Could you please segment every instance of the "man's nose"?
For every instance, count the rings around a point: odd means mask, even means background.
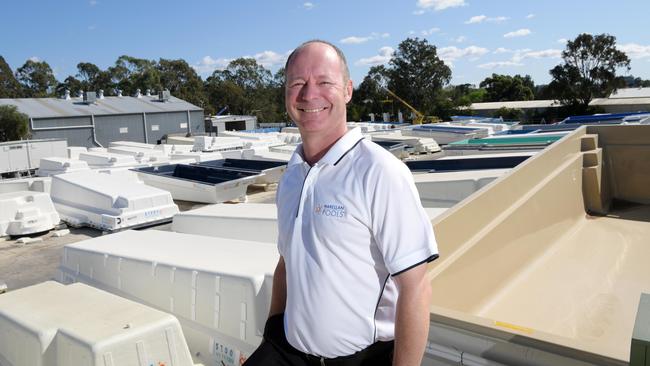
[[[311,82],[306,82],[301,89],[300,94],[301,99],[306,100],[311,100],[316,98],[317,96],[317,89],[315,84]]]

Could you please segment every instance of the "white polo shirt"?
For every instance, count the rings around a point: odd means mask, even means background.
[[[377,341],[394,339],[394,325],[397,295],[396,287],[391,277],[422,263],[437,259],[437,248],[431,224],[420,202],[411,173],[405,165],[386,150],[362,136],[359,127],[347,132],[326,154],[322,159],[311,167],[303,159],[301,146],[296,149],[281,180],[277,194],[279,235],[278,242],[279,251],[286,263],[287,281],[287,299],[285,311],[285,331],[290,345],[306,353],[327,358],[349,355],[361,350]]]

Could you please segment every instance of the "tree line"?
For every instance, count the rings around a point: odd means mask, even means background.
[[[487,77],[477,86],[469,84],[449,85],[453,71],[438,57],[437,48],[425,39],[409,38],[402,41],[387,64],[371,67],[368,73],[356,88],[348,108],[349,120],[369,120],[369,115],[387,112],[394,115],[397,110],[406,111],[405,118],[410,115],[408,108],[389,94],[388,89],[425,115],[446,119],[455,114],[471,114],[471,103],[542,99],[556,99],[563,105],[560,114],[582,114],[595,112],[588,103],[595,98],[603,97],[620,87],[650,86],[650,80],[617,75],[618,70],[630,71],[630,61],[625,53],[616,48],[616,37],[606,34],[597,35],[581,34],[568,42],[562,56],[562,63],[549,70],[552,80],[548,85],[536,85],[529,75],[509,75],[493,74]],[[119,57],[113,65],[103,70],[88,61],[77,64],[77,74],[58,81],[47,61],[29,59],[14,72],[0,55],[0,98],[41,97],[62,96],[65,90],[72,92],[104,90],[105,95],[115,95],[119,89],[124,95],[133,95],[137,91],[168,89],[175,96],[203,108],[208,115],[227,110],[230,114],[249,114],[257,116],[260,122],[280,122],[289,120],[284,109],[283,95],[284,69],[280,69],[274,74],[251,58],[241,58],[231,61],[225,69],[215,71],[204,81],[186,61],[165,59],[149,60],[124,55]],[[506,118],[530,120],[547,116],[530,116],[516,110],[501,110],[496,113]]]

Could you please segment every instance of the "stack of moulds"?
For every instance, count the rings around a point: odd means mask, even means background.
[[[83,152],[87,152],[88,151],[86,147],[73,146],[69,146],[67,149],[67,157],[71,159],[79,159],[79,154]]]
[[[491,182],[507,173],[510,169],[493,169],[491,170],[461,171],[457,171],[438,173],[428,173],[414,174],[414,181],[419,194],[422,205],[426,208],[450,208],[471,195]]]
[[[107,148],[109,153],[124,155],[134,157],[137,162],[141,164],[168,164],[171,159],[161,150],[144,148],[132,146],[115,146]]]
[[[18,236],[44,232],[52,229],[59,223],[60,218],[54,207],[50,198],[49,194],[40,192],[20,191],[5,193],[0,193],[0,236]]]
[[[385,141],[380,140],[372,141],[385,149],[390,152],[399,159],[405,159],[409,157],[410,153],[408,152],[410,149],[408,145],[404,143],[397,141],[393,141],[389,140]]]
[[[389,133],[378,133],[369,135],[373,141],[386,141],[407,144],[410,150],[416,153],[431,153],[440,151],[441,149],[434,139],[425,137],[411,136],[403,136],[400,130]]]
[[[7,366],[45,365],[54,366],[164,365],[193,366],[193,361],[179,323],[174,316],[80,283],[65,285],[51,281],[8,292],[0,297],[0,364]]]
[[[267,148],[261,148],[257,149],[252,149],[253,155],[249,157],[244,155],[243,158],[249,158],[257,160],[275,161],[279,161],[288,162],[292,155],[284,152],[277,152],[271,151]]]
[[[153,230],[139,231],[130,230],[67,245],[64,249],[59,277],[63,283],[82,282],[154,307],[174,315],[179,319],[191,351],[204,365],[237,365],[252,353],[262,340],[262,333],[269,309],[273,273],[279,257],[276,247],[267,243],[218,238]]]
[[[0,193],[6,193],[10,192],[23,191],[42,192],[49,193],[51,186],[51,177],[32,177],[30,178],[10,179],[4,180],[0,180]]]
[[[166,144],[179,145],[190,145],[190,146],[194,145],[194,137],[176,136],[168,136],[166,140]]]
[[[285,127],[281,129],[281,133],[291,133],[298,134],[300,133],[298,127]]]
[[[463,127],[435,124],[427,124],[423,125],[413,126],[409,128],[401,129],[402,135],[409,136],[427,137],[432,138],[440,145],[445,145],[455,141],[484,137],[487,137],[487,133],[485,129],[470,127]]]
[[[277,162],[261,160],[245,159],[219,159],[221,160],[203,161],[205,162],[196,163],[196,165],[234,171],[249,172],[253,173],[257,175],[256,179],[254,183],[263,184],[278,183],[286,169],[288,165],[284,162]]]
[[[40,162],[40,167],[38,170],[38,176],[45,177],[50,176],[58,174],[75,172],[80,171],[86,171],[90,169],[86,161],[81,161],[81,160],[66,158],[52,157],[50,158],[42,158]]]
[[[278,138],[286,144],[294,144],[294,145],[302,142],[301,134],[297,133],[290,133],[282,132],[278,134]]]
[[[193,152],[181,152],[169,154],[172,160],[174,164],[179,160],[192,160],[192,162],[198,162],[223,159],[223,155],[218,152]]]
[[[277,222],[277,208],[275,204],[243,203],[245,204],[219,204],[209,205],[196,209],[182,212],[174,216],[172,230],[176,232],[215,237],[248,240],[276,244],[278,235]],[[443,207],[424,208],[431,220],[447,210]]]
[[[89,151],[89,152],[79,154],[79,160],[85,161],[91,169],[101,169],[124,168],[128,168],[135,167],[140,165],[133,156],[124,155],[105,152],[93,152]]]
[[[222,131],[224,132],[219,132],[219,136],[226,137],[236,137],[242,139],[244,142],[244,148],[251,148],[267,146],[275,146],[284,144],[284,142],[279,139],[279,133],[275,132],[255,133],[239,131]]]
[[[148,186],[127,174],[106,174],[92,171],[56,175],[52,177],[51,198],[62,220],[73,226],[88,226],[107,231],[113,231],[133,227],[145,226],[168,221],[178,212],[178,207],[174,204],[170,193],[157,188]]]
[[[201,151],[205,152],[216,151],[223,151],[240,149],[244,149],[244,143],[241,138],[235,137],[224,137],[202,136],[196,136],[194,139],[193,151]]]
[[[434,173],[439,172],[462,171],[474,171],[490,169],[510,169],[515,167],[532,156],[525,154],[506,154],[502,155],[496,154],[484,156],[468,156],[458,157],[454,156],[438,159],[405,161],[405,163],[410,170],[415,173],[422,172]]]
[[[278,235],[277,222],[277,209],[276,204],[245,203],[243,204],[214,204],[195,209],[182,212],[174,216],[172,224],[172,231],[176,232],[234,239],[255,241],[276,244]]]
[[[270,152],[285,154],[291,156],[294,152],[298,145],[283,145],[279,146],[269,147],[268,150]]]
[[[159,166],[139,168],[135,169],[140,179],[146,184],[170,192],[174,199],[194,202],[217,203],[239,199],[245,199],[248,186],[254,182],[260,174],[248,171],[229,170],[195,165],[171,164]]]

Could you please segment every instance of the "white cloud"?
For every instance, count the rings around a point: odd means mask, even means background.
[[[464,36],[460,36],[454,39],[452,39],[453,41],[457,43],[461,43],[467,40],[468,39]]]
[[[303,2],[303,7],[309,10],[310,9],[312,9],[315,5],[311,2],[305,2],[304,4]]]
[[[536,15],[532,13],[531,13],[527,15],[526,18],[527,19],[531,19],[535,17]]]
[[[288,56],[290,52],[284,54],[279,54],[273,51],[266,50],[260,53],[255,54],[253,57],[257,62],[266,68],[270,68],[270,67],[278,65],[282,65],[285,63]]]
[[[372,38],[370,37],[363,37],[349,36],[351,37],[347,37],[340,40],[341,43],[346,44],[359,44],[364,43],[370,40]]]
[[[480,23],[487,19],[487,16],[483,15],[479,15],[477,16],[473,16],[468,20],[463,23],[467,24],[471,24]]]
[[[386,46],[379,49],[379,54],[377,55],[366,58],[362,58],[358,60],[355,64],[360,65],[372,66],[387,63],[391,58],[394,52],[395,52],[393,48]]]
[[[474,16],[472,17],[468,20],[463,23],[468,24],[477,24],[485,22],[498,23],[504,22],[505,21],[509,19],[509,18],[504,16],[492,17],[488,17],[484,15],[477,15],[479,16]]]
[[[27,60],[34,62],[41,62],[41,59],[40,58],[36,56],[33,56],[31,57]]]
[[[569,41],[565,38],[561,38],[557,40],[557,43],[565,44]]]
[[[340,40],[339,42],[345,44],[359,44],[367,42],[374,39],[382,38],[386,38],[390,37],[390,33],[383,33],[373,32],[368,36],[363,37],[353,36],[347,37]]]
[[[198,73],[204,75],[208,75],[212,74],[215,70],[219,69],[221,70],[226,68],[227,66],[233,59],[221,58],[215,59],[210,56],[204,56],[200,62],[192,66]]]
[[[427,30],[422,30],[421,33],[423,36],[427,36],[432,35],[432,34],[440,31],[440,28],[434,27]]]
[[[531,32],[529,29],[528,29],[525,28],[510,32],[503,35],[504,38],[509,38],[526,36],[532,33]]]
[[[89,3],[90,6],[94,6],[98,4],[98,1],[96,0],[90,0]]]
[[[90,25],[89,27],[88,25],[88,30],[92,31],[96,29],[96,26],[94,25]]]
[[[511,61],[502,61],[498,62],[491,62],[479,65],[478,66],[479,68],[486,69],[491,69],[508,67],[519,66],[523,66],[523,64]]]
[[[426,12],[424,10],[420,9],[421,10],[417,10],[413,11],[413,14],[416,15],[422,15]]]
[[[432,9],[438,11],[444,10],[448,8],[452,8],[457,7],[466,6],[465,0],[418,0],[417,7],[423,9]]]
[[[411,30],[407,33],[410,35],[413,35],[417,33],[413,30]]]
[[[500,47],[493,52],[495,54],[508,53],[513,52],[515,51],[506,48]]]
[[[440,58],[446,62],[452,62],[458,59],[467,57],[473,60],[477,59],[482,56],[489,52],[489,50],[483,47],[471,46],[464,48],[460,48],[453,46],[448,47],[444,47],[439,49],[438,54]]]
[[[527,52],[523,54],[523,58],[533,58],[537,59],[542,58],[561,58],[561,55],[562,51],[558,49],[548,49],[544,50]]]
[[[639,59],[650,58],[650,45],[641,45],[633,43],[629,43],[627,44],[623,44],[617,47],[620,50],[626,53],[630,59]]]

